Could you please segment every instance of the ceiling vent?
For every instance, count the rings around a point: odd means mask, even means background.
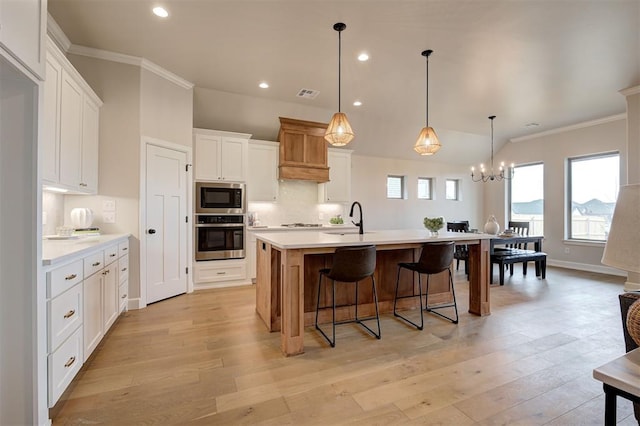
[[[299,97],[307,99],[315,99],[319,93],[320,92],[316,90],[303,88],[298,92],[296,96]]]

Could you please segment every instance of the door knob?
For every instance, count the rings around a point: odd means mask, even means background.
[[[156,230],[152,228],[148,230],[148,234],[155,234],[156,232]]]

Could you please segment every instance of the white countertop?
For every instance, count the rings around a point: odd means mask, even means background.
[[[97,236],[81,236],[75,239],[59,240],[52,240],[44,239],[42,245],[42,255],[43,265],[52,265],[62,263],[75,257],[81,257],[92,252],[100,250],[109,245],[120,240],[125,241],[131,234],[108,234]]]
[[[322,226],[304,227],[287,227],[279,225],[271,226],[260,226],[256,227],[248,226],[247,230],[255,233],[262,232],[277,232],[284,231],[282,232],[303,231],[323,231],[345,229],[358,229],[355,226],[349,223],[350,224],[336,225],[329,225],[323,224]]]
[[[366,245],[371,244],[375,245],[430,242],[441,241],[453,241],[488,240],[496,237],[488,234],[478,234],[440,231],[438,236],[432,237],[427,229],[401,230],[381,230],[365,231],[365,235],[359,235],[356,228],[352,227],[345,229],[345,233],[340,233],[340,229],[334,229],[333,227],[322,232],[311,233],[307,232],[274,232],[256,233],[256,238],[269,243],[278,248],[285,249],[332,247],[355,245]]]

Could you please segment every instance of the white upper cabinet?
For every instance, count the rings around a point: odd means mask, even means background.
[[[323,183],[318,185],[319,202],[324,203],[347,203],[351,201],[351,150],[328,148],[329,182]]]
[[[47,4],[46,0],[0,0],[0,45],[35,75],[40,81],[45,79],[45,47],[46,21]]]
[[[251,135],[247,134],[236,133],[203,129],[194,129],[194,178],[198,180],[243,182],[247,179],[248,157],[248,140]]]
[[[278,165],[279,143],[266,141],[250,140],[249,145],[248,163],[249,161],[247,187],[248,197],[248,201],[269,202],[277,201],[278,195]]]
[[[49,39],[46,66],[46,77],[44,89],[44,126],[42,142],[42,177],[45,184],[65,189],[75,193],[97,194],[98,179],[99,109],[102,103],[89,86],[58,49]]]

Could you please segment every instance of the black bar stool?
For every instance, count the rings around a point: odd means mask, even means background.
[[[335,328],[336,324],[341,324],[355,322],[361,325],[370,333],[378,339],[381,338],[377,295],[374,277],[374,273],[376,265],[376,250],[374,245],[369,246],[347,247],[340,247],[335,250],[331,269],[320,269],[319,274],[318,296],[316,309],[315,328],[319,330],[332,347],[335,347]],[[336,281],[344,283],[355,283],[355,319],[336,322],[336,300],[335,293]],[[371,277],[373,296],[376,314],[373,316],[362,318],[358,318],[358,282],[368,277]],[[333,332],[331,340],[318,325],[318,314],[320,309],[323,309],[332,307],[332,328]],[[323,275],[332,280],[332,306],[320,306],[320,296],[322,292],[322,281]],[[376,319],[378,331],[377,334],[362,321]]]
[[[423,310],[431,312],[448,320],[456,324],[458,323],[458,314],[455,293],[452,276],[451,267],[454,257],[454,242],[445,242],[441,243],[428,243],[423,246],[420,258],[418,262],[410,263],[398,263],[398,271],[394,302],[394,315],[404,320],[417,328],[422,331],[424,325]],[[430,307],[428,303],[429,283],[430,275],[439,273],[447,270],[449,273],[449,279],[450,287],[453,297],[453,303]],[[420,301],[420,326],[398,313],[396,308],[398,299],[410,297],[419,297]],[[418,273],[418,295],[413,290],[411,295],[403,296],[398,296],[400,273],[403,268]],[[448,317],[435,310],[450,307],[454,307],[455,319]],[[422,290],[421,277],[422,273],[427,275],[427,282],[424,306],[422,302]]]

